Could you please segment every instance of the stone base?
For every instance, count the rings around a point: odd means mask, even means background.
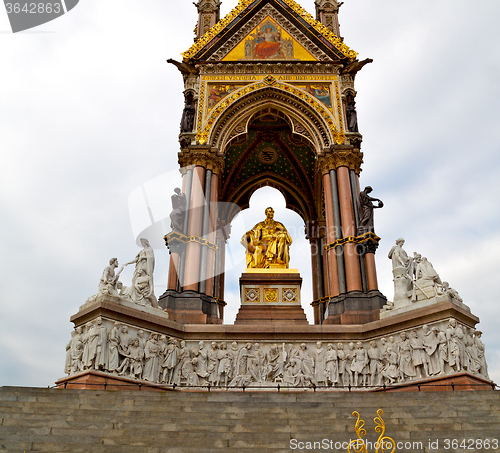
[[[207,295],[193,291],[187,291],[179,292],[172,290],[168,290],[160,296],[158,301],[160,306],[168,313],[170,318],[180,324],[221,324],[223,320],[219,318],[218,309],[218,305],[216,299]]]
[[[447,295],[440,295],[431,299],[419,300],[411,303],[407,305],[398,307],[396,303],[392,304],[392,307],[389,302],[389,304],[383,307],[380,313],[380,319],[385,319],[385,318],[401,314],[434,305],[440,303],[445,302],[449,302],[458,306],[461,308],[470,312],[470,308],[466,305],[454,299]]]
[[[118,304],[128,308],[135,311],[139,311],[153,315],[163,317],[168,319],[168,315],[161,306],[156,308],[149,305],[141,305],[136,303],[131,300],[125,299],[121,297],[117,297],[110,295],[102,295],[88,301],[79,307],[79,311],[83,311],[88,309],[103,301],[110,301]]]
[[[264,368],[255,372],[229,375],[230,388],[247,387],[273,387],[277,382],[284,386],[306,388],[314,384],[315,376],[305,379],[305,370],[298,369],[300,379],[295,379],[297,363],[291,358],[316,356],[318,348],[324,357],[331,346],[352,356],[358,343],[368,352],[372,341],[382,351],[391,346],[394,351],[399,351],[399,345],[402,341],[401,332],[416,332],[419,339],[424,340],[423,324],[431,329],[435,328],[442,334],[447,331],[450,319],[455,319],[466,335],[470,335],[468,329],[475,326],[479,319],[466,310],[448,301],[435,304],[364,324],[354,324],[308,325],[299,303],[289,307],[277,305],[245,305],[241,307],[242,316],[236,325],[206,324],[182,324],[168,318],[159,310],[154,314],[131,308],[110,300],[102,300],[80,311],[71,318],[77,328],[76,335],[87,335],[93,327],[84,327],[100,318],[99,326],[106,329],[106,335],[100,334],[101,345],[108,349],[109,334],[117,322],[126,328],[117,333],[121,344],[129,345],[132,340],[137,339],[144,345],[165,351],[169,337],[173,338],[180,357],[182,348],[192,360],[201,348],[206,356],[215,351],[233,358],[242,353],[250,357],[254,356],[267,357],[269,353],[275,355],[276,375],[263,375]],[[105,371],[109,363],[105,356],[102,370],[95,370],[96,352],[93,357],[87,356],[84,364],[85,351],[79,345],[80,360],[72,360],[71,349],[66,352],[66,367],[70,364],[73,369],[82,370],[56,382],[58,386],[77,385],[81,388],[95,388],[97,384],[104,386],[112,385],[119,389],[127,389],[126,383],[132,382],[140,388],[152,384],[141,379],[136,380]],[[466,370],[463,378],[455,382],[457,372],[445,362],[442,376],[394,383],[394,388],[418,387],[418,383],[433,382],[456,383],[473,387],[487,381],[487,363],[482,364],[480,372],[471,377]],[[206,385],[209,378],[213,387],[217,381],[203,373],[199,375],[198,383],[190,384],[190,367],[183,368],[179,362],[174,374],[176,383],[183,388],[195,388]],[[317,379],[317,386],[331,385],[330,390],[336,389],[334,382]],[[156,367],[161,368],[165,354],[156,357]],[[120,352],[119,362],[122,366],[126,356]],[[78,342],[84,342],[86,337],[75,337]],[[372,389],[361,387],[364,392]],[[277,347],[280,353],[276,357]],[[442,379],[453,377],[448,381]]]
[[[413,392],[420,391],[427,392],[450,391],[495,390],[495,384],[490,380],[464,372],[436,377],[431,377],[413,382],[412,381],[393,385],[384,388],[373,390],[377,392],[383,391],[386,392]]]
[[[363,324],[379,320],[380,309],[388,302],[383,294],[378,291],[372,291],[365,293],[353,291],[330,299],[328,303],[324,324]]]
[[[284,324],[288,325],[293,324],[309,324],[305,313],[302,307],[290,305],[291,306],[266,306],[242,305],[240,308],[234,323],[235,325],[242,324],[248,324],[261,325],[264,323],[269,323],[277,325]]]
[[[301,305],[300,294],[302,279],[296,269],[247,269],[240,279],[241,306],[234,324],[252,324],[256,325],[269,324],[275,325],[280,324],[308,324],[307,318]]]
[[[168,387],[146,381],[139,381],[134,379],[102,372],[95,370],[88,370],[55,381],[56,388],[71,389],[111,390],[118,390],[135,391],[139,390],[158,391],[172,390],[171,386]]]

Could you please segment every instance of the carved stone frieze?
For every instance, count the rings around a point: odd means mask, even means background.
[[[201,166],[207,170],[211,170],[214,174],[222,175],[224,167],[224,163],[223,158],[211,152],[208,149],[198,148],[189,148],[185,149],[178,154],[178,160],[180,167]]]
[[[203,386],[244,387],[261,386],[318,387],[342,388],[392,385],[466,371],[466,372],[489,380],[484,345],[481,340],[481,332],[452,318],[394,332],[390,336],[359,339],[355,337],[333,337],[327,341],[294,341],[264,340],[260,341],[240,339],[236,341],[219,339],[210,341],[202,336],[195,340],[186,340],[136,326],[99,317],[75,328],[66,349],[65,372],[71,376],[87,370],[97,370],[114,375],[150,383],[191,387]],[[247,297],[253,300],[260,295],[248,292]],[[293,298],[293,291],[286,296]]]
[[[350,145],[354,147],[359,149],[361,146],[362,139],[362,135],[358,132],[347,132],[347,130],[345,134],[346,140],[345,145]]]
[[[196,67],[202,75],[211,74],[300,74],[339,74],[340,69],[339,65],[324,63],[264,63],[246,62],[244,63],[224,63],[214,64],[210,63],[205,65],[196,65]]]
[[[195,99],[199,96],[199,82],[198,84],[199,79],[198,75],[192,74],[190,74],[190,75],[184,78],[184,86],[185,92],[189,92],[190,91],[192,92]]]
[[[316,0],[315,5],[317,13],[322,12],[334,13],[338,13],[340,6],[344,3],[342,2],[339,3],[337,0]]]
[[[343,98],[348,94],[346,93],[351,93],[355,97],[356,93],[354,86],[354,81],[353,77],[349,74],[344,74],[340,76],[341,92],[341,94]]]

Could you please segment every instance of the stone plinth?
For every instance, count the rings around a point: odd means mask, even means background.
[[[217,299],[198,292],[190,290],[179,292],[172,290],[167,290],[158,300],[159,305],[169,314],[170,318],[181,324],[221,324],[223,321],[219,318]]]
[[[380,310],[387,302],[385,296],[377,290],[366,293],[358,291],[354,291],[331,298],[328,302],[328,306],[325,319],[324,324],[365,324],[379,319]]]
[[[301,305],[300,294],[302,279],[297,269],[248,269],[241,275],[240,282],[241,306],[234,324],[261,324],[265,323],[308,324],[307,318]]]
[[[57,388],[72,389],[108,390],[118,390],[135,391],[139,390],[156,391],[160,391],[171,390],[171,388],[161,385],[144,381],[139,381],[123,376],[115,375],[93,370],[87,370],[66,378],[62,378],[55,382]]]
[[[394,385],[384,388],[375,389],[374,392],[419,392],[417,391],[428,392],[455,391],[468,391],[481,390],[483,391],[494,390],[496,386],[491,381],[475,375],[466,372],[462,372],[446,376],[440,376]]]
[[[471,311],[469,307],[463,303],[456,300],[445,294],[446,295],[439,295],[435,297],[428,299],[418,300],[407,305],[403,306],[389,305],[385,308],[380,311],[380,319],[385,319],[389,317],[402,314],[434,305],[445,302],[451,303],[469,312]]]

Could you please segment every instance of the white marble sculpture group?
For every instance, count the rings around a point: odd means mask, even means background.
[[[415,252],[413,257],[409,257],[403,247],[405,242],[403,238],[396,239],[396,245],[391,248],[388,257],[392,262],[395,292],[393,302],[388,304],[385,309],[397,308],[407,306],[414,302],[425,300],[430,300],[440,296],[444,296],[458,304],[463,304],[463,301],[458,292],[449,286],[449,282],[443,282],[431,264],[426,258]]]
[[[147,306],[155,308],[159,308],[158,302],[154,294],[153,271],[154,273],[155,259],[153,249],[150,245],[147,239],[142,238],[140,241],[143,248],[133,260],[123,265],[116,274],[115,271],[119,266],[117,258],[113,258],[109,261],[109,265],[104,270],[98,286],[98,293],[88,298],[85,304],[89,304],[104,296],[111,296],[125,301],[129,301],[141,306]],[[119,280],[120,275],[126,265],[135,264],[135,267],[132,279],[132,285],[129,287],[124,286]]]
[[[452,318],[446,323],[438,323],[365,342],[359,341],[325,345],[321,342],[305,342],[265,343],[212,341],[184,341],[155,332],[145,332],[134,327],[99,318],[75,329],[67,346],[65,372],[70,376],[86,370],[95,370],[157,384],[174,384],[184,386],[217,386],[240,387],[258,386],[325,387],[356,387],[389,385],[465,371],[484,378],[488,377],[481,332],[461,324]]]

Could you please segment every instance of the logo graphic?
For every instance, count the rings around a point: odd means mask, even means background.
[[[78,4],[79,0],[38,0],[34,1],[4,0],[5,7],[8,15],[12,30],[14,33],[26,30],[40,25],[53,20],[63,15],[72,9]]]

